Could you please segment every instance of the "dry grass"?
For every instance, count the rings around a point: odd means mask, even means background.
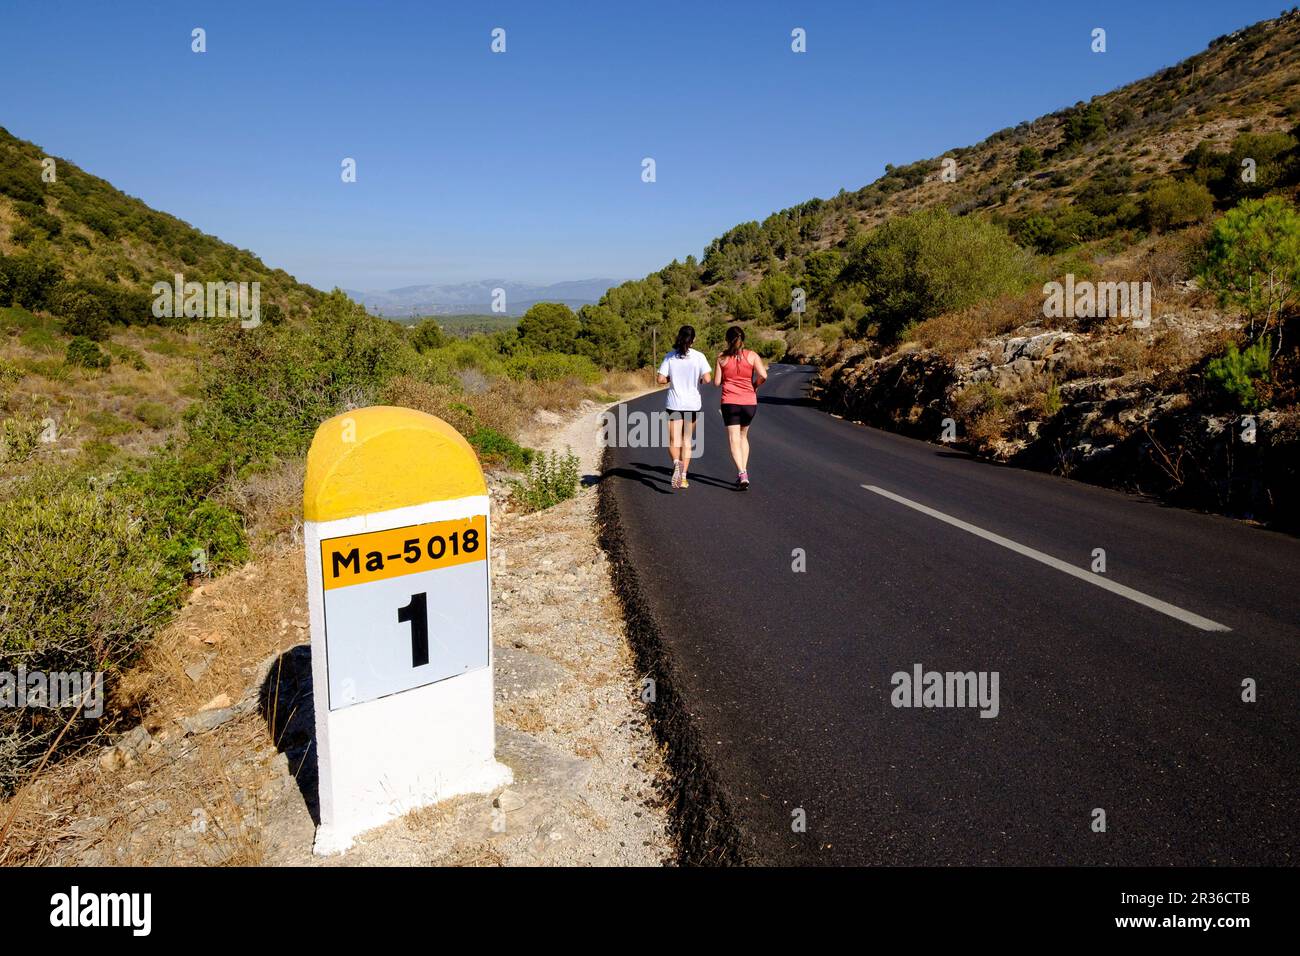
[[[546,716],[539,705],[529,700],[511,700],[498,704],[497,720],[507,726],[529,733],[538,733],[547,729],[548,723]]]
[[[283,463],[271,470],[255,474],[236,482],[226,494],[222,502],[244,515],[251,549],[254,554],[274,554],[302,544],[302,499],[305,468],[305,459],[294,459]]]
[[[561,412],[574,408],[586,398],[597,401],[643,389],[648,381],[648,371],[607,371],[596,384],[589,386],[569,381],[535,382],[530,380],[520,381],[503,378],[485,379],[476,390],[459,391],[446,385],[434,384],[407,377],[400,377],[387,384],[382,396],[383,402],[417,409],[441,417],[466,436],[482,426],[516,438],[530,426],[537,410]]]
[[[1009,332],[1029,322],[1042,319],[1043,295],[1038,287],[1017,296],[1006,296],[978,304],[964,310],[939,316],[920,323],[909,329],[905,335],[905,341],[936,351],[945,358],[950,360],[977,346],[986,339]]]
[[[605,372],[598,383],[598,387],[605,395],[616,396],[638,392],[645,388],[652,380],[652,373],[650,369],[641,369],[637,370],[622,370]]]
[[[1074,351],[1058,370],[1063,381],[1091,378],[1118,378],[1130,376],[1142,381],[1150,381],[1159,375],[1189,368],[1208,355],[1219,353],[1238,336],[1228,328],[1200,335],[1190,335],[1177,328],[1163,328],[1151,334],[1138,334],[1125,324],[1116,324],[1098,333],[1099,338],[1092,349]]]
[[[232,753],[251,753],[267,743],[265,724],[253,714],[205,736],[187,740],[177,756],[147,756],[124,770],[109,772],[101,768],[93,752],[79,759],[66,760],[27,784],[0,813],[21,800],[15,824],[0,850],[0,865],[55,865],[85,860],[90,853],[113,865],[257,865],[263,858],[258,833],[262,809],[257,792],[263,781],[255,765],[229,759]],[[146,826],[152,841],[142,844],[133,840]]]
[[[1209,224],[1187,228],[1161,236],[1145,246],[1142,250],[1131,278],[1137,281],[1148,281],[1152,283],[1153,298],[1164,299],[1175,291],[1180,284],[1193,277],[1200,266],[1210,231]],[[1198,296],[1196,304],[1200,304]]]
[[[187,739],[178,753],[170,748],[119,771],[100,768],[94,747],[84,756],[66,760],[29,783],[12,799],[23,804],[0,857],[7,864],[40,864],[86,853],[102,843],[114,864],[202,863],[208,865],[256,865],[263,855],[258,835],[261,808],[257,793],[266,780],[265,761],[231,761],[230,754],[274,753],[266,722],[255,711],[205,735]],[[306,641],[307,621],[302,552],[298,549],[276,555],[198,587],[191,595],[188,606],[146,651],[140,662],[110,691],[111,707],[164,737],[177,734],[174,719],[192,714],[221,694],[237,701],[256,678],[256,663]],[[147,818],[150,834],[190,834],[184,847],[135,846],[131,838]]]
[[[976,447],[984,449],[999,441],[1010,441],[1022,436],[1017,434],[1021,422],[1047,420],[1059,410],[1061,401],[1056,389],[1057,383],[1053,376],[1040,372],[1027,377],[1010,387],[1001,390],[989,382],[981,382],[961,390],[953,396],[953,416],[962,428],[966,440]]]
[[[42,446],[41,457],[57,456],[65,460],[69,452],[84,452],[93,445],[130,454],[144,454],[161,443],[176,430],[185,409],[190,405],[197,376],[195,334],[166,329],[118,328],[102,347],[114,357],[108,370],[91,370],[64,364],[65,340],[55,319],[42,315],[0,326],[0,363],[14,373],[0,397],[0,417],[29,416],[55,419],[57,441]]]
[[[504,867],[507,863],[505,856],[497,846],[487,842],[483,842],[472,847],[458,848],[447,860],[443,861],[444,865],[459,867]]]
[[[274,653],[281,653],[308,639],[308,617],[302,549],[294,549],[264,559],[205,583],[191,593],[188,607],[146,650],[139,664],[121,679],[115,704],[138,712],[150,730],[162,726],[165,717],[193,714],[201,705],[224,693],[237,701],[249,683],[248,662],[261,660]],[[203,668],[197,679],[186,673],[186,668]]]
[[[960,425],[966,441],[977,448],[982,448],[1004,435],[1011,422],[1011,412],[1007,405],[1005,396],[989,383],[981,383],[962,390],[954,395],[952,409],[954,418]]]

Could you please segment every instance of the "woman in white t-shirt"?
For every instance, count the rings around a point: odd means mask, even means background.
[[[711,381],[712,370],[705,355],[691,347],[695,338],[695,329],[687,324],[679,329],[672,352],[665,356],[658,370],[658,383],[669,385],[666,404],[669,430],[669,450],[673,463],[672,488],[689,488],[687,478],[694,432],[702,405],[699,384]]]

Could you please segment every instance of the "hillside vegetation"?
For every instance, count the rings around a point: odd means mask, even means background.
[[[1070,274],[1082,279],[1135,278],[1154,282],[1163,294],[1200,275],[1209,222],[1244,201],[1277,194],[1292,202],[1296,186],[1300,17],[1293,13],[1214,40],[1207,50],[1146,80],[995,133],[981,143],[886,169],[884,175],[862,188],[804,202],[735,227],[709,243],[698,260],[693,254],[646,277],[608,290],[599,303],[572,311],[562,304],[538,306],[519,325],[519,334],[495,339],[503,355],[530,338],[606,367],[635,368],[652,361],[653,342],[669,343],[680,324],[695,325],[704,350],[720,348],[727,325],[738,322],[751,328],[751,341],[765,354],[827,359],[838,349],[864,348],[876,357],[919,344],[953,352],[1012,329],[1039,310],[1044,282]],[[1237,281],[1220,271],[1210,288]],[[797,311],[796,290],[804,292],[804,311]]]
[[[1295,132],[1300,110],[1295,87],[1300,68],[1300,17],[1293,13],[1215,40],[1207,50],[1145,80],[994,134],[977,145],[953,148],[940,156],[887,167],[884,175],[858,190],[804,202],[732,229],[708,244],[700,260],[690,255],[645,278],[610,290],[599,305],[580,310],[585,329],[621,321],[646,352],[650,329],[669,335],[680,323],[695,323],[710,344],[720,342],[724,324],[734,320],[780,331],[804,350],[820,351],[808,336],[788,335],[801,326],[829,345],[846,338],[892,347],[908,326],[1004,291],[1029,288],[1069,270],[1092,271],[1153,237],[1194,227],[1240,201],[1295,187]],[[954,275],[935,275],[912,263],[908,248],[945,228],[929,218],[879,234],[877,227],[925,211],[946,213],[968,232],[919,255],[950,260]],[[985,273],[1012,244],[1022,250],[1014,270],[995,276]],[[792,289],[806,291],[806,313],[793,312]],[[1241,180],[1242,159],[1255,160],[1255,182]],[[945,160],[951,160],[955,180],[944,180]]]
[[[695,324],[706,349],[719,346],[728,323],[745,323],[764,349],[822,365],[815,393],[828,411],[936,441],[952,441],[982,455],[1168,497],[1179,503],[1297,527],[1300,521],[1294,490],[1300,477],[1299,333],[1291,326],[1300,279],[1300,225],[1295,206],[1300,173],[1300,16],[1293,11],[1213,41],[1207,50],[1154,76],[928,159],[893,166],[866,187],[806,202],[735,227],[693,256],[614,290],[577,314],[576,350],[629,365],[649,358],[652,331],[666,342],[679,324]],[[1113,314],[1048,314],[1049,282],[1136,282],[1150,291],[1150,324]],[[606,331],[630,337],[621,353],[599,353]]]
[[[303,457],[319,422],[348,408],[380,403],[405,405],[440,415],[466,434],[488,469],[518,473],[516,507],[543,508],[573,494],[579,478],[567,457],[538,458],[517,440],[540,410],[567,408],[627,386],[626,376],[607,375],[588,357],[554,351],[508,327],[491,336],[450,337],[432,320],[409,328],[372,316],[338,290],[327,295],[235,248],[149,207],[59,158],[50,167],[43,151],[0,130],[0,411],[0,673],[105,671],[110,698],[103,719],[77,718],[71,709],[11,708],[0,709],[0,796],[15,786],[50,753],[57,758],[87,745],[149,701],[118,697],[120,679],[195,585],[263,550],[288,548],[300,530]],[[175,272],[191,283],[260,283],[260,323],[246,328],[237,315],[155,316],[153,282],[172,282]]]

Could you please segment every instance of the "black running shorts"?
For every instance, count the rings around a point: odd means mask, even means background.
[[[727,426],[734,425],[748,427],[754,419],[757,409],[757,404],[750,405],[723,403],[721,409],[724,421]]]

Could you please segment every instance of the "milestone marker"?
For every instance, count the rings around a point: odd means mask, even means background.
[[[322,855],[348,849],[356,835],[418,807],[461,794],[489,791],[510,782],[511,770],[495,761],[489,562],[489,497],[476,456],[464,438],[442,419],[409,409],[383,406],[355,410],[325,421],[318,429],[308,455],[304,497],[304,522],[319,779],[320,821],[314,851]]]

